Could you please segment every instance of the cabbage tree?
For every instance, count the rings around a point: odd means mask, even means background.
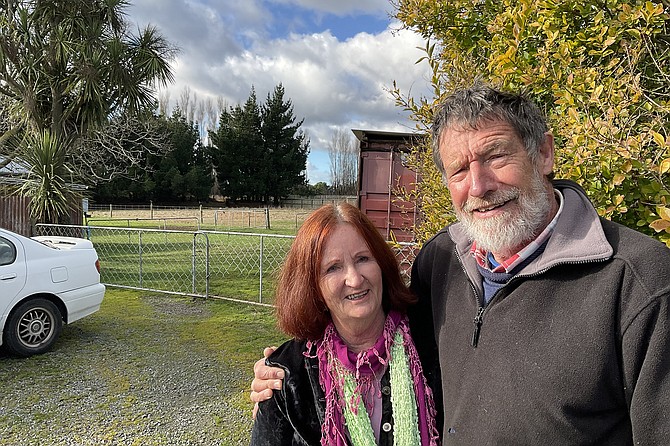
[[[52,213],[63,214],[62,206],[45,203],[67,196],[68,182],[90,183],[96,181],[96,171],[104,171],[105,164],[116,162],[131,164],[141,152],[137,147],[138,133],[145,132],[146,110],[155,108],[156,87],[172,82],[173,74],[169,64],[176,52],[155,27],[149,26],[134,33],[130,30],[123,11],[128,5],[127,0],[0,0],[0,97],[2,121],[11,123],[0,136],[0,164],[16,159],[29,163],[29,183],[21,191],[31,196],[35,214],[53,219]],[[112,138],[129,138],[130,143],[121,142],[102,146],[90,143],[109,131]],[[125,132],[110,128],[111,123],[119,120],[127,126]],[[40,160],[50,160],[52,164],[41,166],[32,165]]]

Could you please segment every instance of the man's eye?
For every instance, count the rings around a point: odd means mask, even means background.
[[[451,179],[457,180],[461,178],[465,175],[466,171],[466,169],[464,168],[460,168],[462,169],[455,170],[448,174],[448,178]]]
[[[507,155],[505,154],[493,154],[495,155],[491,155],[488,159],[489,162],[494,161],[503,160],[507,158]]]

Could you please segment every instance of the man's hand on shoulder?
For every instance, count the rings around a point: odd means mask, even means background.
[[[277,390],[281,389],[284,372],[281,368],[272,367],[265,365],[265,359],[275,351],[277,347],[268,347],[263,350],[263,358],[259,359],[254,365],[254,378],[251,384],[251,392],[250,397],[251,401],[255,403],[253,411],[253,418],[255,419],[258,408],[258,403],[267,400],[271,398],[273,390]]]

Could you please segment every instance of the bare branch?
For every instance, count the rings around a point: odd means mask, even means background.
[[[148,156],[166,153],[169,147],[165,135],[156,128],[153,120],[142,119],[134,117],[122,116],[106,127],[94,131],[79,144],[72,155],[71,164],[75,176],[80,179],[95,183],[109,181],[120,176],[129,177],[136,168],[145,169]]]

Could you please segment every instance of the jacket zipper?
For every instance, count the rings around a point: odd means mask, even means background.
[[[483,321],[483,315],[485,311],[485,307],[480,304],[480,299],[477,292],[476,288],[470,279],[464,266],[457,249],[454,247],[454,252],[461,268],[470,285],[473,292],[473,295],[477,304],[477,312],[473,321],[474,325],[474,329],[471,342],[472,347],[475,348],[477,347]]]
[[[472,338],[472,347],[476,348],[478,344],[479,337],[483,320],[483,314],[485,310],[484,306],[479,306],[477,313],[474,319],[474,330]]]

